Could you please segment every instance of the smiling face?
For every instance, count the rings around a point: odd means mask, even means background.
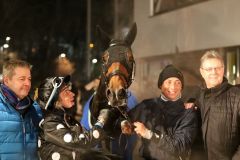
[[[65,86],[60,90],[58,102],[65,108],[69,108],[73,107],[73,106],[75,102],[74,103],[74,98],[75,94],[70,90],[68,86]]]
[[[29,68],[25,67],[16,67],[13,71],[13,75],[11,76],[5,76],[3,79],[4,84],[10,88],[16,95],[19,99],[22,99],[28,95],[31,87],[31,73]]]
[[[182,89],[182,84],[180,80],[178,78],[174,77],[169,77],[171,78],[167,78],[163,83],[161,87],[162,94],[167,98],[170,100],[174,101],[175,100],[179,97],[180,97]]]
[[[200,71],[200,72],[202,76],[205,81],[207,88],[211,88],[217,86],[222,83],[224,74],[224,67],[223,62],[216,58],[210,58],[205,60],[204,61],[201,66]]]

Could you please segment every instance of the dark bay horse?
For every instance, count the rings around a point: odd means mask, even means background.
[[[135,70],[135,63],[132,51],[131,46],[136,36],[137,30],[136,23],[131,28],[126,36],[122,39],[110,39],[108,35],[99,27],[97,29],[98,33],[98,37],[100,37],[102,47],[104,51],[102,57],[102,71],[99,86],[91,101],[89,108],[91,115],[91,124],[95,124],[102,109],[107,109],[110,111],[108,115],[108,119],[104,125],[104,129],[109,137],[115,137],[120,135],[122,122],[129,121],[127,113],[128,88],[131,84],[134,78]]]

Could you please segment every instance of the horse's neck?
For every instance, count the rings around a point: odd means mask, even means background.
[[[97,90],[95,96],[96,97],[98,101],[106,101],[107,100],[106,95],[105,91],[106,93],[106,86],[105,81],[103,77],[101,77],[98,89]]]
[[[93,98],[91,105],[91,111],[95,117],[96,117],[101,109],[102,108],[106,106],[107,105],[107,101],[106,92],[105,94],[106,87],[104,79],[101,77],[100,81],[99,86]]]

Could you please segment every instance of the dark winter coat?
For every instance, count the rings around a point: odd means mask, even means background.
[[[150,140],[142,138],[141,139],[140,155],[145,159],[154,160],[173,160],[186,159],[189,155],[191,150],[191,146],[194,140],[197,130],[197,118],[194,109],[185,110],[184,105],[181,99],[174,101],[165,101],[160,98],[145,100],[141,103],[134,109],[129,113],[133,121],[138,121],[144,123],[144,125],[154,133]]]
[[[76,121],[70,116],[66,115],[64,111],[59,109],[59,110],[56,109],[45,114],[44,119],[40,123],[41,130],[40,134],[39,143],[39,151],[41,159],[44,160],[56,159],[61,160],[85,160],[98,159],[102,160],[103,159],[108,159],[101,153],[103,152],[99,152],[89,149],[100,140],[98,139],[94,139],[92,135],[92,131],[86,132],[83,129],[80,124]],[[102,133],[101,129],[98,129],[100,133]]]
[[[208,157],[209,160],[218,160],[222,159],[227,160],[232,160],[230,159],[239,160],[240,158],[240,150],[239,146],[240,142],[240,88],[235,86],[230,85],[226,79],[224,79],[223,83],[216,87],[209,89],[206,88],[202,89],[197,105],[200,107],[202,120],[202,128],[203,138]]]

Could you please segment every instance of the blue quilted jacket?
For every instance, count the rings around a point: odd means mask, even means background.
[[[41,118],[41,110],[39,106],[35,103],[30,107],[27,113],[23,116],[10,105],[0,91],[0,160],[38,160],[37,150],[38,128],[38,123]]]

